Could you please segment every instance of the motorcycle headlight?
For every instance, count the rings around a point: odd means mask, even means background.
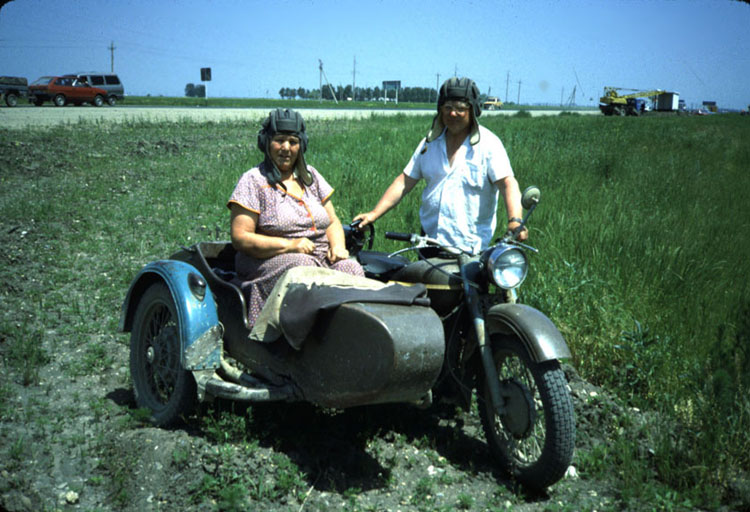
[[[487,259],[487,269],[490,277],[494,284],[504,289],[511,289],[520,285],[524,280],[528,271],[528,263],[525,253],[520,249],[513,247],[501,245],[493,249]]]

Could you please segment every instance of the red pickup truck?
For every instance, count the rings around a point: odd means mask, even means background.
[[[51,101],[57,106],[63,106],[70,102],[76,105],[80,105],[84,103],[89,103],[98,107],[103,105],[107,96],[107,91],[88,85],[85,81],[79,80],[74,77],[64,77],[46,76],[38,79],[29,86],[29,101],[40,107],[45,101]]]

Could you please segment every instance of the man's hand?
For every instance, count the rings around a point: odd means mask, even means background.
[[[511,218],[508,223],[508,232],[515,232],[516,230],[521,224],[520,220],[516,218]],[[528,236],[528,229],[524,226],[522,230],[518,234],[516,238],[519,241],[523,241],[527,240]]]
[[[357,229],[361,230],[368,225],[373,223],[377,218],[373,212],[366,213],[359,214],[353,218],[353,222],[360,220],[360,222],[357,226]]]

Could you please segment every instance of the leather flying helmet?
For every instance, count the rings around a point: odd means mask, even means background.
[[[479,98],[479,89],[475,82],[471,79],[464,77],[451,77],[442,84],[439,91],[437,109],[437,113],[425,139],[427,143],[431,142],[440,136],[443,132],[445,127],[442,121],[440,109],[448,100],[458,100],[468,102],[471,106],[471,127],[470,142],[473,146],[478,143],[480,138],[479,127],[477,119],[481,114],[482,110]]]
[[[265,155],[264,165],[267,179],[273,185],[281,181],[281,173],[270,157],[269,144],[274,135],[281,133],[293,135],[300,139],[300,150],[298,154],[294,172],[295,176],[300,179],[305,186],[311,185],[313,178],[307,167],[304,157],[308,141],[305,124],[301,114],[295,110],[278,108],[268,113],[270,114],[263,122],[257,137],[257,146]]]
[[[460,78],[456,77],[452,77],[444,82],[440,88],[438,100],[438,110],[447,100],[460,100],[467,101],[471,105],[475,117],[479,117],[482,111],[479,99],[479,89],[474,81],[465,77]]]

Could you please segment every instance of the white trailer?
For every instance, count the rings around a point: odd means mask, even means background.
[[[679,111],[679,93],[671,92],[665,92],[657,95],[656,106],[656,111]]]

